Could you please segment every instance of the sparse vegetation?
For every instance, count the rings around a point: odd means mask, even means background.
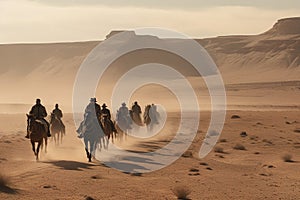
[[[262,142],[264,142],[268,144],[273,144],[272,141],[266,140],[268,139],[263,139]]]
[[[208,166],[208,163],[202,162],[200,162],[200,165],[207,166]]]
[[[294,132],[296,133],[300,133],[300,129],[295,129]]]
[[[223,143],[227,142],[227,140],[225,139],[220,139],[220,142]]]
[[[218,147],[218,146],[214,148],[214,152],[219,153],[225,153],[223,148],[222,147]]]
[[[93,179],[99,179],[103,178],[99,175],[94,175],[90,177]]]
[[[199,169],[193,168],[192,168],[188,171],[193,172],[199,172]]]
[[[186,186],[181,185],[183,186],[178,186],[173,189],[173,191],[174,195],[178,198],[176,199],[187,200],[190,198],[188,197],[191,193],[191,190]]]
[[[231,119],[237,119],[242,118],[238,115],[233,115],[232,114]]]
[[[189,158],[193,157],[193,156],[192,152],[188,150],[189,151],[187,151],[181,155],[183,156],[181,157]]]
[[[292,155],[290,154],[286,154],[281,158],[285,161],[283,162],[294,162],[292,159]]]
[[[233,148],[233,149],[238,150],[246,150],[245,146],[244,146],[241,144],[236,144]]]
[[[257,141],[258,137],[256,136],[250,136],[250,140],[254,140]]]
[[[244,131],[240,133],[241,138],[242,137],[246,137],[247,135],[248,134]]]

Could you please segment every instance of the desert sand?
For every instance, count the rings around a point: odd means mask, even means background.
[[[1,102],[7,102],[0,105],[0,186],[0,199],[177,199],[174,191],[178,187],[190,190],[189,199],[298,199],[300,195],[300,69],[299,45],[300,32],[295,24],[300,24],[299,18],[279,20],[272,29],[262,34],[250,36],[228,36],[198,40],[210,53],[218,65],[224,80],[227,97],[227,112],[223,131],[214,149],[203,160],[197,156],[206,133],[211,116],[207,91],[199,82],[199,78],[195,78],[193,72],[182,70],[199,93],[198,99],[203,99],[200,121],[197,134],[190,147],[180,158],[170,165],[160,170],[148,173],[127,174],[109,167],[99,161],[87,162],[83,144],[76,134],[76,129],[71,112],[72,90],[73,82],[80,64],[92,48],[100,42],[87,42],[56,44],[24,44],[0,45],[1,92],[8,95],[1,96]],[[50,139],[47,152],[42,151],[39,162],[35,160],[29,140],[24,138],[26,131],[26,113],[35,99],[37,93],[49,112],[58,101],[65,113],[63,120],[66,126],[66,133],[61,144],[57,145]],[[167,144],[176,130],[180,114],[175,110],[177,103],[164,88],[150,87],[162,100],[162,104],[171,104],[168,122],[159,136],[143,140],[128,138],[119,143],[127,150],[145,152],[153,151]],[[155,100],[152,95],[141,90],[130,100],[141,99],[141,105]],[[110,68],[113,72],[123,63],[127,66],[143,62],[138,60],[130,62],[130,57],[121,59]],[[107,96],[101,96],[98,89],[96,97],[101,97],[100,103],[109,101]],[[176,61],[167,55],[166,64],[176,65]],[[163,60],[163,58],[153,52],[154,58]],[[32,87],[37,80],[41,83],[38,87]],[[113,87],[108,84],[106,88]]]

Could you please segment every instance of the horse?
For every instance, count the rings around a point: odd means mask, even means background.
[[[104,136],[102,129],[96,116],[93,116],[93,114],[89,113],[86,117],[84,121],[82,122],[80,126],[77,130],[78,133],[82,134],[85,146],[85,149],[88,160],[90,163],[92,160],[92,155],[94,158],[95,154],[95,151],[98,144],[102,145],[101,140]]]
[[[33,151],[37,161],[39,160],[39,150],[43,148],[43,139],[45,142],[45,152],[47,152],[47,129],[42,121],[34,118],[32,115],[28,115],[27,113],[27,131],[29,135],[29,138],[31,142]],[[38,143],[37,148],[35,148],[35,143]]]
[[[127,111],[127,113],[122,113],[119,111],[117,112],[116,123],[116,127],[120,133],[125,133],[125,137],[127,135],[129,130],[132,129],[131,124],[132,124],[132,120],[129,115]]]
[[[151,123],[151,119],[149,115],[149,110],[150,112],[151,105],[147,105],[145,108],[144,114],[143,118],[144,116],[144,124],[148,125],[147,126]]]
[[[102,130],[103,128],[103,131],[108,140],[106,141],[109,141],[110,137],[112,138],[112,142],[114,142],[114,138],[116,138],[116,134],[113,130],[111,122],[109,119],[107,114],[103,114],[102,116],[101,114],[101,121],[100,119]]]
[[[154,126],[155,124],[159,124],[159,120],[160,116],[158,112],[157,111],[156,105],[155,105],[151,104],[153,105],[148,105],[145,107],[144,116],[144,123],[146,124],[148,132],[149,131],[153,131]]]
[[[135,124],[139,126],[143,126],[143,124],[140,114],[135,112],[131,110],[129,111],[130,115],[130,116],[133,122],[135,122]]]
[[[60,119],[58,118],[57,117],[54,113],[51,113],[50,125],[51,135],[52,133],[52,138],[54,138],[55,145],[58,145],[59,143],[59,139],[61,144],[62,144],[63,135],[65,135],[65,127],[62,123]]]

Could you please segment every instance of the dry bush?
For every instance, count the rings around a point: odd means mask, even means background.
[[[191,191],[187,186],[185,186],[181,185],[183,186],[178,186],[173,189],[174,196],[175,194],[178,200],[179,199],[185,200],[189,199],[188,196],[190,195]]]
[[[182,154],[182,157],[188,158],[192,158],[193,157],[193,153],[189,150],[186,151],[186,152]]]
[[[233,115],[232,114],[231,119],[237,119],[242,118],[238,115]]]
[[[244,146],[241,144],[236,144],[233,148],[233,149],[240,150],[246,150],[245,146]]]
[[[222,147],[218,147],[218,146],[214,148],[214,152],[219,153],[224,153],[224,149]]]
[[[293,162],[292,157],[292,155],[290,154],[286,154],[281,158],[286,162]]]
[[[223,143],[227,142],[227,140],[225,139],[220,139],[220,142]]]

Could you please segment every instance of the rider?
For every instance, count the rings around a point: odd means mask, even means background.
[[[126,104],[127,103],[123,102],[121,107],[119,109],[119,114],[122,116],[129,116],[129,111],[127,107],[126,108]]]
[[[100,105],[95,102],[97,102],[96,98],[92,98],[91,97],[90,102],[87,106],[85,110],[85,114],[88,113],[96,113],[97,118],[100,118],[101,114],[101,109]]]
[[[78,135],[79,133],[78,137],[81,138],[83,137],[82,132],[84,126],[86,121],[88,121],[85,119],[89,116],[91,116],[91,114],[95,113],[94,117],[95,116],[96,116],[100,125],[101,125],[100,120],[101,113],[101,109],[100,105],[96,103],[97,101],[97,99],[95,98],[90,98],[90,102],[87,106],[85,110],[84,116],[84,120],[81,123],[78,129],[77,130]]]
[[[130,117],[128,108],[127,107],[125,102],[123,102],[121,107],[119,109],[117,115],[117,121],[119,121],[122,116],[123,116],[128,124],[131,124],[132,122]]]
[[[117,131],[114,124],[111,119],[111,114],[109,109],[107,109],[107,107],[105,103],[102,105],[101,115],[102,114],[103,115],[107,115],[107,117],[111,125],[113,132],[117,133]]]
[[[142,113],[141,108],[138,104],[138,103],[139,102],[135,101],[133,106],[132,107],[132,111],[137,114],[140,115]]]
[[[47,125],[47,136],[50,137],[51,137],[49,125],[49,123],[43,118],[47,116],[47,113],[45,107],[41,104],[41,100],[40,99],[36,99],[36,103],[31,109],[29,113],[31,115],[37,119],[41,120],[42,121]],[[27,132],[26,138],[29,138],[29,134]]]
[[[134,121],[134,119],[133,115],[134,113],[137,117],[138,122],[136,123],[141,123],[142,119],[141,121],[141,116],[142,110],[141,112],[141,107],[139,106],[137,101],[135,101],[134,104],[131,109],[132,113],[131,111],[131,116]]]
[[[63,127],[64,129],[65,127],[65,126],[62,121],[61,119],[63,116],[62,112],[59,108],[59,105],[57,104],[56,103],[55,108],[52,112],[56,117],[59,121],[60,123]]]

